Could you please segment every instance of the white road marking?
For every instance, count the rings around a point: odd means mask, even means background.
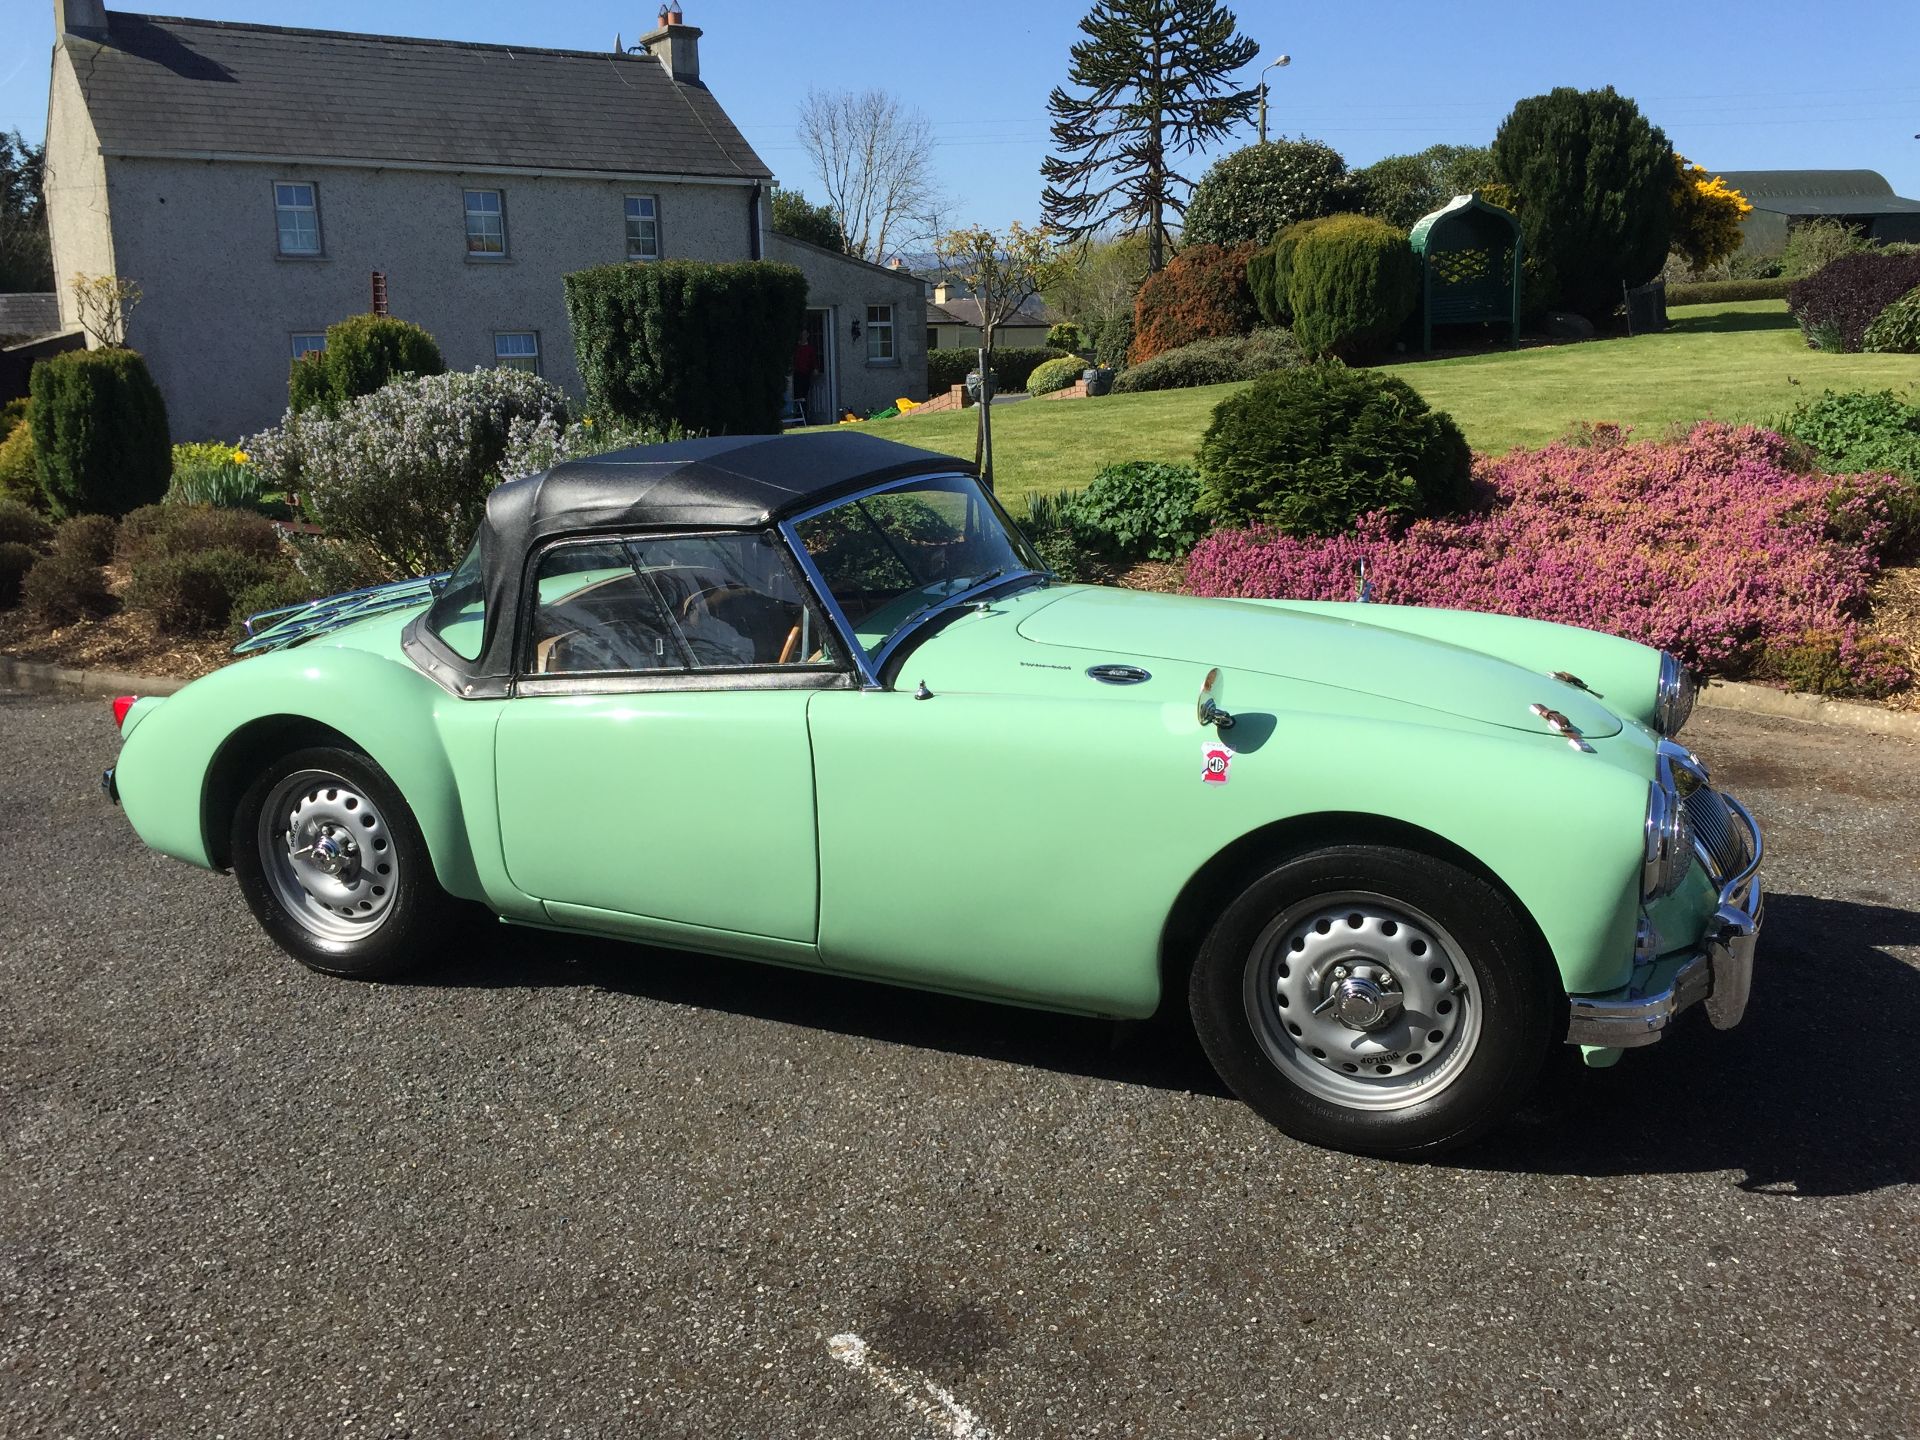
[[[996,1440],[996,1434],[945,1388],[918,1372],[879,1361],[866,1341],[853,1333],[842,1333],[827,1340],[828,1354],[852,1371],[866,1376],[878,1386],[902,1401],[941,1434],[955,1440]]]

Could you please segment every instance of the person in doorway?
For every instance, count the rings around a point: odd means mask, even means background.
[[[819,368],[818,353],[804,330],[799,338],[792,360],[793,390],[795,399],[811,410],[812,385]]]

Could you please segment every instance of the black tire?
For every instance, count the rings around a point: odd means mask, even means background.
[[[1376,845],[1343,845],[1284,857],[1252,881],[1220,916],[1203,943],[1190,976],[1189,1003],[1198,1039],[1222,1080],[1247,1104],[1287,1134],[1321,1146],[1372,1156],[1408,1159],[1431,1157],[1468,1143],[1510,1117],[1527,1099],[1554,1044],[1565,1001],[1543,946],[1507,896],[1472,872],[1415,851]],[[1371,943],[1377,953],[1429,955],[1425,935],[1434,935],[1433,960],[1415,960],[1397,1010],[1372,1033],[1343,1028],[1332,1000],[1313,1007],[1334,973],[1402,974],[1403,965],[1377,963],[1364,950]],[[1430,1053],[1391,1048],[1442,1035],[1427,1024],[1453,1027]],[[1322,929],[1319,921],[1349,905],[1354,915]],[[1422,1009],[1446,1011],[1449,1019],[1421,1018]],[[1345,958],[1347,944],[1360,947],[1357,959]],[[1334,1035],[1351,1047],[1333,1050]],[[1354,1002],[1364,1014],[1371,997]],[[1309,1015],[1305,1032],[1294,1020]]]
[[[347,749],[320,746],[287,755],[270,765],[244,793],[233,816],[229,852],[235,877],[252,912],[277,946],[309,968],[331,975],[367,979],[392,977],[426,962],[457,928],[458,906],[438,885],[429,852],[410,809],[387,775],[366,756]],[[269,832],[273,822],[262,814],[271,799],[289,790],[305,791],[310,785],[316,797],[346,793],[360,816],[372,814],[379,825],[363,859],[356,852],[347,879],[355,888],[342,898],[379,911],[360,920],[313,914],[328,907],[287,889],[313,877],[289,862],[278,883],[268,868],[277,863],[266,847],[275,843],[291,849],[285,827]],[[338,934],[315,929],[330,923]]]

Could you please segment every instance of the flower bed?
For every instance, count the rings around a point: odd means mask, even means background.
[[[1861,619],[1881,561],[1889,505],[1902,482],[1882,475],[1836,479],[1797,466],[1792,444],[1771,432],[1708,423],[1678,441],[1629,444],[1619,430],[1597,429],[1582,439],[1476,462],[1476,501],[1469,514],[1396,528],[1382,515],[1364,517],[1355,534],[1296,540],[1269,530],[1218,531],[1200,543],[1191,556],[1186,587],[1196,595],[1352,599],[1362,561],[1374,601],[1471,609],[1583,625],[1671,650],[1701,673],[1772,677],[1822,692],[1884,695],[1912,680],[1889,647],[1866,636]]]

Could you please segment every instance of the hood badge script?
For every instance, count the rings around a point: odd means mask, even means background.
[[[1084,672],[1090,677],[1100,682],[1117,685],[1129,685],[1141,683],[1151,679],[1150,672],[1137,666],[1127,664],[1109,663],[1091,666]]]
[[[1593,748],[1584,738],[1578,727],[1564,714],[1541,703],[1534,703],[1529,707],[1532,714],[1539,718],[1556,734],[1566,739],[1573,749],[1586,753],[1594,753]]]

